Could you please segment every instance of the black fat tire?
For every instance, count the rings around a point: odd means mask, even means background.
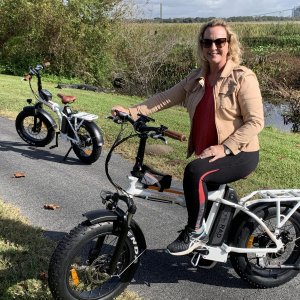
[[[30,145],[38,147],[43,147],[50,143],[53,139],[55,135],[55,130],[49,120],[37,111],[37,120],[40,125],[41,123],[41,130],[38,132],[34,132],[32,131],[34,115],[34,111],[30,110],[22,110],[18,115],[15,122],[15,126],[18,134],[24,141]]]
[[[97,299],[110,300],[119,295],[125,289],[132,279],[139,264],[139,259],[134,260],[139,253],[139,249],[132,231],[128,232],[122,256],[118,264],[117,274],[122,273],[120,277],[106,278],[103,280],[103,284],[96,282],[83,283],[82,285],[87,285],[86,289],[92,290],[97,296],[89,292],[84,291],[84,288],[78,292],[70,282],[70,278],[69,273],[75,268],[73,264],[78,265],[79,278],[87,281],[88,275],[92,278],[98,280],[103,277],[108,277],[106,273],[101,271],[108,266],[112,253],[111,249],[116,249],[112,245],[104,243],[98,255],[91,259],[90,254],[94,248],[87,248],[91,245],[95,246],[95,239],[99,240],[99,237],[113,238],[115,243],[120,230],[117,225],[112,222],[106,222],[92,225],[87,221],[81,224],[74,229],[59,243],[52,256],[50,261],[48,273],[49,278],[48,281],[52,295],[55,300],[70,300]],[[80,266],[79,253],[83,256],[84,262]],[[134,261],[123,273],[122,272],[128,265],[131,261]],[[88,259],[92,261],[87,263]]]
[[[239,276],[256,288],[271,288],[279,286],[289,281],[297,275],[300,271],[289,269],[262,269],[257,265],[250,263],[247,254],[231,253],[230,257],[232,265]],[[289,219],[293,231],[295,232],[294,240],[297,239],[293,248],[292,246],[292,251],[288,257],[284,258],[283,264],[289,265],[298,264],[300,263],[300,214],[296,211]],[[258,227],[258,223],[249,217],[240,224],[237,230],[233,245],[237,247],[245,248],[249,239],[252,234]],[[258,216],[264,220],[270,220],[276,217],[276,207],[267,207],[258,212]],[[281,214],[287,214],[290,209],[286,207],[287,208],[281,208]]]
[[[82,141],[82,145],[72,144],[73,148],[73,150],[78,158],[84,163],[89,164],[91,164],[98,160],[101,154],[102,148],[103,147],[98,145],[98,141],[95,135],[94,128],[94,124],[87,121],[84,121],[80,127],[78,131],[79,136]],[[89,144],[87,146],[85,141],[87,137],[88,138]]]

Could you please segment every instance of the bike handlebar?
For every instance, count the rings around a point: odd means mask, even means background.
[[[34,67],[29,67],[29,74],[24,75],[23,79],[26,81],[28,81],[32,79],[32,76],[39,75],[39,73],[41,70],[46,68],[50,66],[50,62],[46,62],[42,64],[38,64]]]
[[[181,133],[173,131],[167,129],[164,131],[164,135],[173,139],[174,139],[178,140],[182,142],[182,141],[186,141],[187,139],[185,135]]]
[[[140,133],[145,133],[149,134],[149,136],[153,138],[157,138],[162,136],[166,136],[173,139],[181,141],[186,141],[186,137],[184,134],[174,131],[169,130],[168,128],[162,125],[158,127],[148,126],[147,127],[146,123],[151,121],[155,121],[155,120],[147,116],[139,114],[139,118],[135,122],[130,115],[124,112],[119,111],[115,110],[115,116],[111,117],[110,118],[114,120],[115,123],[121,124],[127,122],[127,121],[132,124],[135,130]]]

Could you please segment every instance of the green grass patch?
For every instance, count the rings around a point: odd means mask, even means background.
[[[260,143],[261,147],[260,156],[260,161],[257,169],[246,179],[235,182],[233,185],[237,190],[239,195],[241,196],[254,190],[263,189],[277,189],[300,188],[300,180],[299,176],[300,164],[300,134],[280,132],[279,130],[271,127],[266,127],[260,135]]]
[[[25,218],[21,216],[19,210],[10,205],[4,203],[0,200],[0,290],[1,300],[20,299],[25,300],[37,299],[35,300],[51,299],[50,292],[47,288],[47,271],[49,258],[54,249],[54,243],[44,238],[41,230],[30,226]]]

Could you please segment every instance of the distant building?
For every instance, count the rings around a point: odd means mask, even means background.
[[[293,10],[293,12],[292,16],[295,17],[300,17],[300,6],[297,7],[296,6]]]

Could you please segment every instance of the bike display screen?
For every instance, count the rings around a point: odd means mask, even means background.
[[[51,92],[47,91],[49,90],[43,89],[39,92],[40,97],[44,100],[48,101],[52,100],[52,96]]]

